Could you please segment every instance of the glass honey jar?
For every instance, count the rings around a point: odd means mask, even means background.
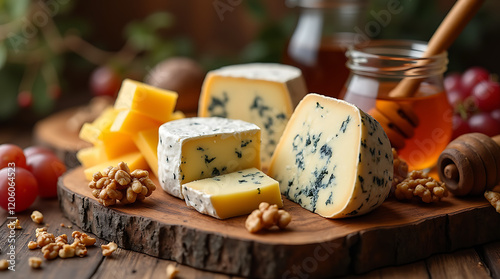
[[[292,7],[299,7],[299,18],[295,29],[287,45],[283,63],[295,66],[301,69],[309,91],[337,98],[350,72],[345,65],[346,61],[345,53],[348,47],[353,45],[359,39],[355,29],[364,26],[368,0],[290,0],[286,3]]]
[[[427,46],[424,42],[404,40],[374,40],[351,47],[346,54],[348,60],[347,65],[350,70],[350,75],[341,94],[341,98],[356,105],[379,121],[388,135],[392,145],[398,150],[399,156],[406,160],[411,169],[426,169],[435,165],[440,154],[449,142],[452,134],[452,108],[448,102],[443,83],[443,77],[448,61],[446,52],[426,58],[422,58]],[[400,81],[415,83],[412,94],[401,97],[395,97]]]

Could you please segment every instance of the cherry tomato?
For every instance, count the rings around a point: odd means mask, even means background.
[[[38,154],[44,154],[55,155],[52,150],[51,150],[48,148],[40,146],[31,146],[29,147],[24,149],[24,155],[28,158],[31,156]]]
[[[66,170],[65,164],[54,155],[50,155],[41,153],[29,157],[27,161],[29,167],[36,179],[39,185],[38,190],[38,195],[43,198],[50,198],[57,197],[57,185],[58,179]]]
[[[22,149],[16,145],[12,144],[1,144],[0,147],[0,169],[4,168],[8,166],[12,166],[13,163],[15,167],[25,168],[27,167],[26,162],[26,158],[24,154]]]
[[[18,212],[23,211],[30,207],[35,200],[38,194],[38,185],[36,180],[32,173],[23,168],[18,167],[12,168],[8,167],[0,170],[0,206],[6,210]]]

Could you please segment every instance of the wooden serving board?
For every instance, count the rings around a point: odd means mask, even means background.
[[[76,152],[82,148],[89,147],[92,145],[84,141],[79,138],[78,132],[68,130],[67,126],[67,122],[81,107],[76,108],[70,108],[54,114],[38,122],[37,123],[34,128],[34,139],[37,144],[48,147],[53,150],[62,161],[70,168],[81,165],[80,164],[76,157]]]
[[[307,275],[311,278],[328,277],[353,273],[362,273],[379,267],[402,264],[425,258],[435,253],[441,253],[500,239],[500,216],[483,197],[461,199],[450,196],[438,204],[425,204],[417,202],[400,202],[390,198],[374,211],[364,216],[349,219],[329,220],[312,213],[285,199],[284,207],[292,216],[292,221],[285,231],[274,230],[252,235],[244,229],[245,216],[222,220],[203,215],[187,207],[183,201],[169,195],[159,188],[143,202],[125,206],[104,207],[92,197],[83,173],[83,169],[79,167],[70,171],[59,180],[58,194],[61,209],[70,220],[83,229],[109,241],[115,241],[120,247],[175,261],[197,268],[234,275],[267,278],[303,278]]]

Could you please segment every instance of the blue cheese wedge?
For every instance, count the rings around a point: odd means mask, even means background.
[[[168,122],[159,127],[158,160],[158,176],[161,187],[168,193],[182,199],[181,185],[192,181],[224,174],[253,167],[260,168],[260,151],[261,137],[260,128],[254,124],[242,121],[215,117],[208,118],[188,118]]]
[[[221,219],[247,214],[258,208],[261,202],[267,202],[270,204],[276,204],[282,208],[282,202],[279,185],[277,181],[271,178],[256,168],[251,168],[211,178],[208,178],[187,183],[182,185],[183,193],[187,205],[195,209],[200,213],[205,214]]]
[[[204,82],[200,99],[198,115],[202,117],[208,117],[213,116],[244,120],[258,125],[262,132],[262,150],[261,155],[262,165],[264,169],[268,167],[272,154],[287,123],[296,105],[307,93],[305,83],[300,70],[292,66],[277,64],[254,63],[228,66],[209,72]]]
[[[283,195],[307,209],[324,217],[331,218],[341,218],[364,214],[371,211],[377,207],[385,200],[389,193],[393,177],[393,160],[391,146],[387,136],[378,122],[370,116],[351,104],[344,101],[309,93],[298,105],[286,128],[273,156],[268,174],[280,182],[280,188]]]

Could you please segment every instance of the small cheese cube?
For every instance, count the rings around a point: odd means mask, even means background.
[[[158,128],[162,123],[148,117],[140,112],[133,110],[125,110],[119,112],[116,117],[109,131],[120,132],[134,136],[138,132],[155,128]]]
[[[145,158],[150,168],[156,177],[158,177],[158,158],[157,154],[158,138],[158,129],[148,130],[139,132],[134,138],[135,144]]]
[[[222,117],[241,120],[253,123],[260,127],[262,132],[262,144],[261,159],[264,170],[268,167],[272,155],[295,106],[307,93],[305,83],[300,70],[292,66],[276,64],[254,63],[255,64],[232,65],[215,70],[208,73],[203,84],[199,107],[198,115],[202,117]]]
[[[364,214],[378,207],[387,197],[391,188],[393,173],[393,157],[390,143],[386,134],[378,122],[355,106],[344,101],[309,93],[298,105],[286,128],[273,156],[268,174],[280,182],[281,191],[284,196],[313,212],[328,218],[341,218]]]
[[[110,166],[114,167],[118,165],[118,163],[123,161],[127,164],[131,171],[138,169],[148,169],[148,165],[144,158],[140,152],[133,153],[127,154],[115,159],[103,162],[97,165],[85,169],[84,172],[85,176],[88,181],[92,180],[93,174],[99,171],[103,171],[105,169]]]
[[[125,79],[123,82],[114,105],[115,109],[121,109],[134,110],[150,118],[162,123],[169,121],[177,100],[178,96],[176,92],[166,90],[158,88],[139,82],[128,79]]]
[[[180,185],[196,180],[215,176],[253,167],[260,168],[260,130],[258,126],[244,121],[213,117],[214,118],[187,118],[168,122],[162,125],[159,130],[158,159],[158,172],[160,184],[164,190],[174,196],[183,198]]]
[[[99,145],[91,147],[85,148],[84,148],[78,151],[76,155],[80,163],[86,168],[88,168],[109,160],[110,158],[107,157],[105,152],[104,151],[103,146]]]
[[[202,213],[221,219],[247,214],[258,208],[261,202],[267,202],[270,204],[276,204],[282,208],[282,202],[279,185],[277,181],[269,177],[259,170],[255,168],[248,169],[210,178],[195,181],[181,185],[185,199],[187,205]]]
[[[79,138],[85,141],[93,144],[97,144],[100,140],[101,130],[99,129],[94,125],[90,123],[84,123],[81,128],[79,134]]]
[[[109,130],[116,116],[120,110],[111,107],[106,109],[91,123],[96,127],[96,128],[102,131],[107,130]]]

